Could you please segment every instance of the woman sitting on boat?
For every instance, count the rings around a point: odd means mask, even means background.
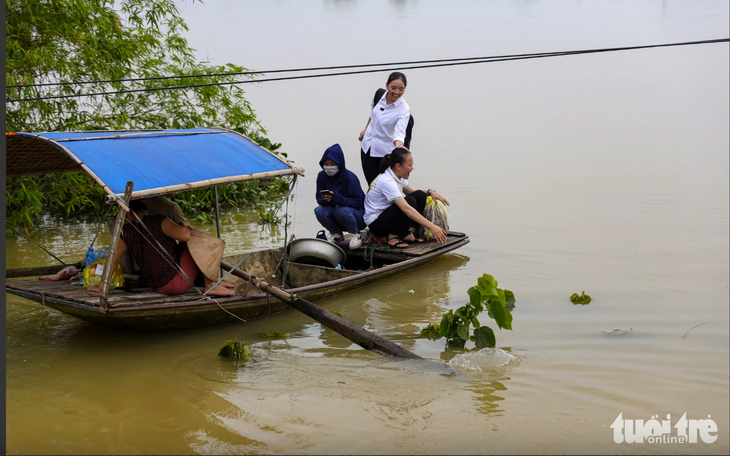
[[[442,229],[422,216],[428,196],[447,205],[448,201],[432,189],[425,191],[412,189],[407,180],[413,170],[413,156],[406,148],[395,148],[391,153],[382,158],[380,169],[380,173],[372,183],[365,197],[365,210],[364,221],[369,227],[371,232],[377,236],[386,237],[388,245],[392,248],[407,248],[411,242],[424,242],[408,232],[414,227],[414,232],[418,233],[420,226],[424,226],[432,232],[436,240],[441,243],[446,243],[446,233]]]
[[[189,290],[200,271],[199,267],[193,259],[186,242],[190,240],[190,232],[187,226],[179,225],[163,215],[147,215],[147,205],[139,200],[132,200],[128,206],[133,213],[126,213],[126,219],[113,261],[108,267],[116,268],[125,252],[129,251],[133,259],[140,266],[140,275],[156,292],[169,295],[180,295]],[[232,284],[222,282],[207,293],[211,296],[230,296],[234,294]],[[204,275],[205,287],[207,291],[215,282]],[[101,284],[87,288],[91,290],[101,292]],[[145,224],[140,224],[137,217]]]

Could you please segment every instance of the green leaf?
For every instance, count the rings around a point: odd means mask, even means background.
[[[466,306],[462,306],[455,311],[455,317],[459,318],[454,320],[457,321],[459,325],[460,324],[469,320],[468,311]]]
[[[487,326],[482,326],[474,330],[474,335],[476,339],[476,347],[479,348],[491,347],[495,347],[496,343],[496,339],[493,330]]]
[[[491,275],[485,274],[477,279],[477,288],[481,294],[483,298],[483,300],[487,297],[493,294],[493,291],[496,286],[496,281]]]
[[[450,310],[444,314],[441,321],[439,325],[439,329],[438,333],[440,337],[448,337],[451,320],[453,316],[452,314],[452,310]]]
[[[470,287],[467,292],[470,298],[470,304],[480,312],[483,310],[482,297],[481,293],[477,287]]]
[[[461,339],[465,340],[465,341],[469,339],[469,325],[467,322],[466,324],[462,324],[457,327],[457,334]]]
[[[442,337],[439,333],[439,325],[435,324],[436,323],[431,323],[426,327],[422,329],[420,333],[422,337],[428,338],[432,340],[436,340]]]
[[[235,354],[233,347],[229,345],[226,345],[219,350],[218,356],[227,358],[232,359],[234,358]]]
[[[493,317],[499,328],[503,328],[506,323],[506,313],[504,305],[499,300],[498,296],[493,296],[490,300],[490,310]]]
[[[497,294],[494,294],[492,299],[490,299],[490,303],[494,301],[494,297],[495,295],[500,304],[503,308],[506,308],[506,297],[504,291],[501,289],[497,288],[495,289],[496,293]]]
[[[504,290],[504,292],[506,303],[506,307],[510,310],[514,309],[516,301],[515,297],[513,292],[509,290]]]

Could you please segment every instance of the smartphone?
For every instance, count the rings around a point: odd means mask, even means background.
[[[320,194],[324,195],[326,194],[330,194],[330,191],[328,190],[320,190]]]

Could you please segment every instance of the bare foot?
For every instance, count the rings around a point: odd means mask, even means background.
[[[424,242],[424,239],[420,238],[416,238],[411,234],[410,234],[403,238],[403,241],[411,243],[414,242],[420,243]]]
[[[67,266],[57,273],[56,275],[52,276],[48,275],[39,277],[39,280],[51,280],[53,281],[66,280],[70,279],[79,273],[79,270],[74,266]]]
[[[235,287],[235,285],[231,283],[223,281],[219,284],[225,287],[230,289],[234,289]]]
[[[230,288],[224,287],[221,283],[211,290],[207,292],[208,295],[215,296],[232,296],[234,295],[234,291]]]

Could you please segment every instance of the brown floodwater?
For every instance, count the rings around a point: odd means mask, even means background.
[[[730,424],[730,220],[728,46],[723,44],[411,71],[405,97],[415,114],[413,186],[437,189],[450,200],[451,228],[469,234],[470,244],[409,273],[317,303],[445,367],[387,359],[364,350],[295,310],[241,324],[161,333],[128,333],[95,326],[6,293],[6,453],[11,454],[460,454],[518,453],[645,454],[728,454]],[[181,6],[192,46],[217,64],[232,61],[256,70],[606,47],[728,37],[728,3],[723,1],[473,2],[327,0],[323,1],[222,2]],[[345,151],[348,167],[360,175],[357,135],[367,121],[367,104],[386,74],[376,74],[269,83],[248,87],[249,99],[272,137],[306,173],[289,205],[292,224],[288,233],[311,238],[319,228],[313,215],[316,172],[322,151],[337,141]],[[486,272],[517,295],[512,331],[496,331],[497,349],[459,351],[420,337],[420,329],[468,300],[467,289]],[[670,417],[673,425],[686,413],[688,419],[712,419],[718,427],[713,443],[615,443],[612,425],[620,413],[625,421]],[[99,221],[47,217],[35,241],[69,262],[79,259],[98,232],[97,245],[108,245],[110,236]],[[263,229],[243,207],[244,218],[223,217],[222,233],[230,253],[282,244],[284,228]],[[6,237],[6,268],[54,264],[53,260],[27,240]],[[253,359],[242,366],[215,356],[223,343],[234,338],[246,340]],[[594,298],[590,305],[573,305],[568,296],[584,291]],[[285,340],[269,340],[261,335],[269,330],[290,333]],[[213,225],[197,226],[214,234]]]

